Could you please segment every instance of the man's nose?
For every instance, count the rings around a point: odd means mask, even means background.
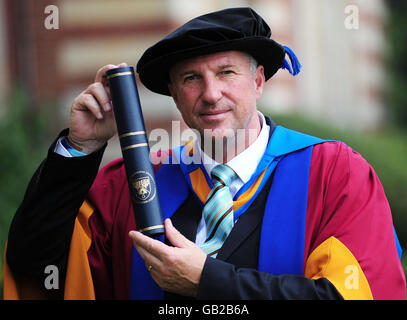
[[[204,102],[211,105],[215,104],[221,99],[222,95],[222,91],[221,86],[215,78],[210,77],[209,79],[209,77],[205,79],[204,84],[202,95],[201,97]]]

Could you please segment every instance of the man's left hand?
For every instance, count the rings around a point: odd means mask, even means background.
[[[203,267],[207,256],[197,245],[184,237],[172,224],[170,218],[164,221],[166,237],[174,247],[168,246],[161,242],[144,235],[137,231],[130,231],[129,235],[133,242],[135,247],[145,262],[146,266],[150,272],[152,277],[161,288],[166,291],[180,294],[186,296],[196,296]]]

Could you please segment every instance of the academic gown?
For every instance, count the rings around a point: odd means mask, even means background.
[[[226,241],[217,259],[208,258],[205,264],[198,292],[198,299],[303,299],[334,298],[357,299],[405,299],[405,279],[398,255],[390,209],[381,184],[372,167],[357,153],[342,142],[322,142],[312,146],[308,177],[304,222],[304,232],[300,260],[301,271],[295,274],[258,272],[260,244],[265,201],[272,186],[274,175],[270,176],[260,192],[245,213],[241,215],[229,237],[239,241]],[[21,298],[33,294],[25,288],[21,279],[36,279],[34,286],[40,287],[44,277],[44,266],[51,263],[59,266],[65,288],[61,295],[66,299],[129,299],[131,289],[133,247],[127,233],[136,228],[123,161],[119,159],[110,163],[97,172],[103,150],[83,158],[67,159],[53,153],[51,148],[49,154],[32,179],[22,204],[18,210],[10,229],[8,244],[5,278],[5,298]],[[196,194],[190,192],[185,200],[172,216],[174,224],[187,238],[194,241],[197,226],[200,219],[200,204]],[[43,223],[42,236],[37,230],[38,224],[28,222],[47,217],[52,223]],[[50,257],[50,252],[60,252],[63,247],[66,253]],[[180,298],[167,292],[163,298]],[[22,240],[31,231],[34,238]],[[48,239],[60,239],[51,245]],[[202,183],[202,190],[210,187]],[[152,156],[163,157],[162,152]],[[67,168],[61,173],[60,167]],[[161,167],[155,166],[158,173]]]

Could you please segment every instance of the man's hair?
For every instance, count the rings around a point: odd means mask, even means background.
[[[253,75],[255,73],[258,65],[258,63],[255,58],[251,55],[247,53],[244,54],[246,55],[248,59],[250,71],[252,72]]]

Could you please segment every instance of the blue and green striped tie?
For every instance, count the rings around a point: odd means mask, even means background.
[[[215,258],[234,225],[233,212],[233,198],[229,188],[230,183],[237,177],[236,173],[231,168],[226,165],[220,164],[211,170],[211,176],[214,182],[214,185],[207,198],[206,203],[203,209],[203,213],[207,230],[207,237],[205,243],[200,246],[201,248],[207,255]]]

